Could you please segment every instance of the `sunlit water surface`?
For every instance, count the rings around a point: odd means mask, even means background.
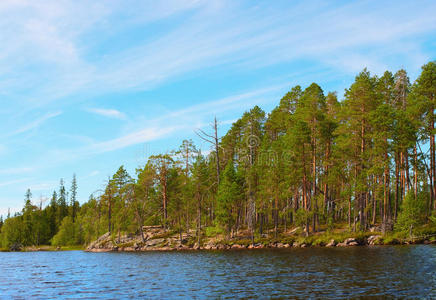
[[[366,296],[412,298],[436,298],[436,247],[429,245],[415,246],[358,247],[350,248],[321,248],[277,250],[210,252],[158,252],[136,253],[87,253],[79,251],[63,252],[0,253],[0,298],[42,298],[113,298],[117,299],[132,298],[174,298],[178,297],[195,298],[333,298],[352,298]]]

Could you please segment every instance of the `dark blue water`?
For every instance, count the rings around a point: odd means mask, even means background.
[[[165,252],[129,253],[87,253],[79,251],[64,252],[0,253],[0,290],[1,298],[92,298],[174,298],[178,297],[195,298],[308,298],[353,298],[361,296],[427,298],[436,298],[436,246],[421,246],[336,248],[332,249],[325,248],[216,252]]]

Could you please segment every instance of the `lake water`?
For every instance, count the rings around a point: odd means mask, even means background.
[[[79,251],[63,252],[0,253],[0,298],[116,298],[174,298],[178,297],[195,298],[273,298],[300,297],[345,298],[365,296],[372,296],[436,298],[436,247],[429,245],[412,246],[359,247],[349,248],[317,248],[301,249],[212,252],[158,252],[136,253],[87,253]]]

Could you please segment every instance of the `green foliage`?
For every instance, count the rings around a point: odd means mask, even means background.
[[[72,216],[66,216],[63,220],[59,229],[58,233],[53,237],[52,242],[52,246],[68,246],[79,245],[83,243],[83,233],[80,224],[77,222],[73,222]]]
[[[217,226],[210,226],[205,228],[205,235],[208,237],[213,237],[223,233],[223,231],[221,227]]]
[[[235,206],[241,199],[243,195],[241,180],[240,176],[236,174],[233,163],[232,161],[229,161],[224,171],[220,185],[218,188],[217,203],[216,216],[216,220],[219,225],[229,233],[235,222]]]
[[[1,244],[3,248],[8,249],[13,245],[24,245],[25,242],[23,234],[22,235],[23,222],[21,217],[16,217],[12,218],[9,218],[5,220],[3,227],[2,225],[1,238]]]
[[[426,221],[426,216],[425,214],[428,201],[428,194],[422,191],[417,194],[417,198],[413,192],[408,192],[405,198],[401,207],[401,210],[398,216],[397,222],[395,226],[395,230],[399,231],[408,232],[412,226],[413,229],[425,223]]]

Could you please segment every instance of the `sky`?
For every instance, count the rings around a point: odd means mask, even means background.
[[[374,74],[380,75],[386,70],[406,69],[412,81],[418,77],[421,65],[436,59],[436,1],[307,1],[171,0],[167,1],[101,0],[84,1],[68,0],[0,0],[0,173],[0,215],[21,210],[26,189],[31,188],[34,203],[45,201],[63,178],[69,188],[73,174],[77,176],[80,203],[86,202],[91,193],[99,193],[107,179],[123,164],[133,177],[136,169],[145,164],[149,155],[168,152],[179,147],[183,139],[193,139],[204,152],[210,148],[194,134],[195,129],[209,130],[214,117],[218,117],[221,136],[241,114],[257,104],[268,113],[292,86],[299,84],[304,88],[314,81],[326,92],[337,91],[340,98],[357,73],[366,67]]]

